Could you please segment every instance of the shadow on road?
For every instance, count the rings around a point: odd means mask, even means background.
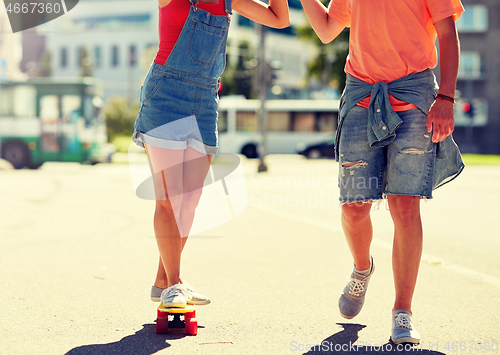
[[[354,324],[336,323],[344,328],[343,330],[325,339],[318,345],[306,353],[303,353],[308,355],[331,354],[339,354],[354,353],[360,355],[380,355],[381,353],[402,354],[413,354],[415,353],[429,355],[444,355],[446,354],[436,351],[428,350],[418,347],[413,347],[409,344],[402,344],[396,345],[389,341],[389,342],[382,344],[364,344],[361,342],[357,343],[359,330],[360,331],[367,326],[364,325]]]
[[[138,331],[133,335],[127,336],[116,342],[105,344],[95,344],[79,346],[67,352],[66,355],[101,355],[118,354],[122,355],[126,354],[143,355],[150,355],[171,346],[166,340],[180,339],[187,335],[183,333],[178,333],[174,332],[167,334],[158,335],[155,330],[156,324],[144,324],[142,329]]]

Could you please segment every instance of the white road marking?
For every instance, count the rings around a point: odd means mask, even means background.
[[[421,260],[426,263],[438,266],[450,271],[481,281],[500,287],[500,278],[465,267],[447,262],[443,259],[442,259],[423,252]],[[343,233],[342,228],[339,226],[315,220],[315,219],[275,208],[252,206],[266,213],[272,214],[278,216],[318,227],[329,231]],[[373,237],[372,245],[390,251],[392,250],[392,244]]]

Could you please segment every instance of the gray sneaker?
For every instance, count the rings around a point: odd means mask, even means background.
[[[394,344],[409,343],[418,344],[420,341],[420,336],[414,327],[411,313],[405,310],[396,310],[392,312],[392,323],[391,340]]]
[[[161,301],[160,297],[162,292],[164,289],[165,288],[160,288],[153,285],[151,289],[151,300],[154,302],[159,302]]]
[[[198,305],[206,305],[210,303],[211,303],[211,299],[206,296],[200,293],[196,292],[192,286],[184,282],[183,284],[191,295],[191,299],[187,302],[187,304]],[[161,301],[160,297],[162,292],[164,289],[154,286],[152,286],[151,291],[151,300],[155,302],[159,302]]]
[[[371,258],[371,269],[369,275],[365,276],[357,273],[355,267],[354,267],[350,277],[346,284],[339,300],[339,307],[341,316],[347,319],[351,319],[358,315],[363,306],[368,283],[374,271],[374,264],[372,256]]]
[[[175,284],[166,289],[163,290],[161,294],[160,299],[163,304],[165,308],[185,308],[188,302],[191,298],[189,292],[183,284]]]

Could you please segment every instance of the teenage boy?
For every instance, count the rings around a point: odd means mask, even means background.
[[[346,88],[342,96],[336,146],[337,159],[339,163],[339,179],[343,229],[354,260],[354,269],[340,297],[339,306],[342,317],[351,319],[361,312],[369,280],[375,270],[370,248],[373,233],[370,213],[372,202],[387,198],[395,232],[392,258],[395,289],[395,300],[392,312],[392,327],[391,340],[395,343],[419,343],[420,337],[413,324],[411,305],[421,257],[423,236],[420,214],[420,200],[432,198],[432,189],[457,176],[464,167],[459,152],[451,137],[454,126],[454,98],[459,61],[459,42],[454,22],[464,10],[459,0],[332,0],[327,9],[319,0],[301,0],[306,15],[314,30],[323,43],[331,42],[345,27],[350,27],[349,55],[345,68],[347,75]],[[432,70],[437,64],[436,36],[439,40],[441,80],[439,90]]]

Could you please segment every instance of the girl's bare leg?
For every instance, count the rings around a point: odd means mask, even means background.
[[[160,254],[158,269],[154,286],[161,288],[166,288],[174,284],[183,282],[180,278],[180,264],[181,254],[186,242],[193,222],[195,209],[201,196],[203,184],[210,165],[211,156],[200,153],[190,147],[183,151],[164,150],[158,152],[158,148],[150,148],[150,161],[152,165],[152,170],[157,170],[161,163],[157,162],[158,158],[165,159],[170,162],[169,166],[154,177],[157,196],[154,225]],[[176,153],[184,152],[180,162]],[[157,197],[167,196],[163,201]],[[171,167],[172,163],[178,163]]]
[[[187,148],[184,155],[185,161],[183,172],[184,180],[184,193],[180,215],[183,234],[184,239],[187,239],[194,221],[195,211],[201,197],[204,182],[209,170],[212,156],[201,153],[192,148]]]
[[[167,281],[167,287],[180,282],[180,264],[182,248],[182,233],[180,221],[180,213],[183,195],[183,173],[182,168],[184,152],[181,150],[173,150],[148,146],[146,148],[148,155],[153,178],[156,197],[156,202],[154,218],[154,229],[157,242]]]

